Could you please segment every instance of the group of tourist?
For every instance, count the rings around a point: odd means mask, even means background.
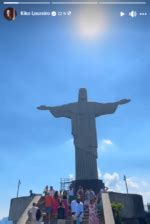
[[[44,211],[40,210],[35,203],[33,203],[33,207],[28,212],[30,220],[30,224],[37,224],[41,223],[41,220],[43,220],[42,213],[46,215],[44,223],[49,224],[50,224],[52,217],[55,217],[57,220],[57,224],[65,224],[66,222],[65,220],[69,217],[71,217],[72,223],[77,224],[78,224],[82,223],[85,211],[89,210],[88,211],[88,224],[98,224],[100,223],[98,215],[98,212],[102,209],[101,196],[101,191],[100,193],[96,195],[94,191],[91,189],[87,189],[85,190],[80,186],[75,196],[72,186],[70,186],[68,191],[55,191],[52,186],[48,187],[48,185],[44,188],[43,194],[44,194],[42,203],[44,203]],[[106,187],[103,191],[103,193],[107,191]],[[40,203],[38,203],[39,205],[40,207]]]

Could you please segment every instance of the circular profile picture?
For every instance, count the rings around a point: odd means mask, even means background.
[[[15,19],[17,15],[17,13],[15,9],[13,8],[6,8],[4,11],[4,16],[7,20],[11,21],[15,20]]]

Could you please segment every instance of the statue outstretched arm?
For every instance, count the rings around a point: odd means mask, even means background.
[[[97,117],[103,115],[111,114],[114,113],[119,105],[122,105],[130,102],[130,100],[128,99],[122,99],[122,100],[112,103],[95,103],[95,116]]]
[[[53,115],[53,116],[57,118],[60,117],[71,118],[71,113],[72,115],[70,108],[70,104],[66,104],[66,105],[59,106],[55,106],[53,107],[41,105],[42,106],[37,107],[37,109],[42,110],[46,110],[50,111]]]
[[[123,99],[117,102],[119,106],[120,105],[121,105],[129,103],[131,100],[129,99]]]
[[[50,110],[51,107],[43,105],[40,106],[36,108],[39,110]]]

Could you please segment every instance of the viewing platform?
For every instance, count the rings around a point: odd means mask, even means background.
[[[121,211],[121,217],[123,221],[124,224],[139,224],[144,223],[145,217],[146,217],[146,213],[144,209],[143,200],[141,195],[133,194],[125,194],[113,192],[109,192],[107,193],[102,193],[102,208],[99,209],[98,213],[98,217],[100,221],[101,224],[115,224],[111,204],[114,203],[120,203],[124,206],[123,207]],[[40,209],[42,213],[43,219],[43,223],[46,224],[46,216],[44,204],[44,196],[43,196],[39,194],[32,197],[26,196],[27,197],[22,197],[14,198],[11,200],[9,216],[9,220],[13,221],[13,224],[27,224],[28,216],[28,212],[30,208],[31,208],[33,203],[36,203],[37,205]],[[88,224],[89,211],[87,207],[85,205],[84,212],[83,224]],[[68,214],[66,218],[66,224],[70,224],[73,223],[71,214],[71,210],[69,209],[67,214]],[[51,217],[51,224],[56,224],[57,222],[57,215],[55,215]]]

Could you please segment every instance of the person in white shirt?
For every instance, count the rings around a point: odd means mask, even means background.
[[[74,196],[74,190],[70,185],[68,192],[68,196]]]
[[[74,190],[72,186],[70,186],[68,192],[68,199],[70,205],[71,203],[74,199]]]
[[[77,208],[77,200],[76,199],[72,201],[71,204],[71,212],[73,216],[76,212]]]
[[[31,224],[37,224],[36,213],[37,215],[37,210],[39,209],[36,205],[36,203],[33,203],[33,205],[31,209],[30,209],[28,213],[30,214],[31,220]]]
[[[71,204],[71,210],[74,223],[75,224],[75,223],[80,224],[82,221],[84,212],[84,208],[83,204],[80,200],[80,198],[76,198],[78,199],[72,201]]]
[[[49,193],[51,197],[54,197],[55,191],[53,188],[53,186],[50,186]]]

